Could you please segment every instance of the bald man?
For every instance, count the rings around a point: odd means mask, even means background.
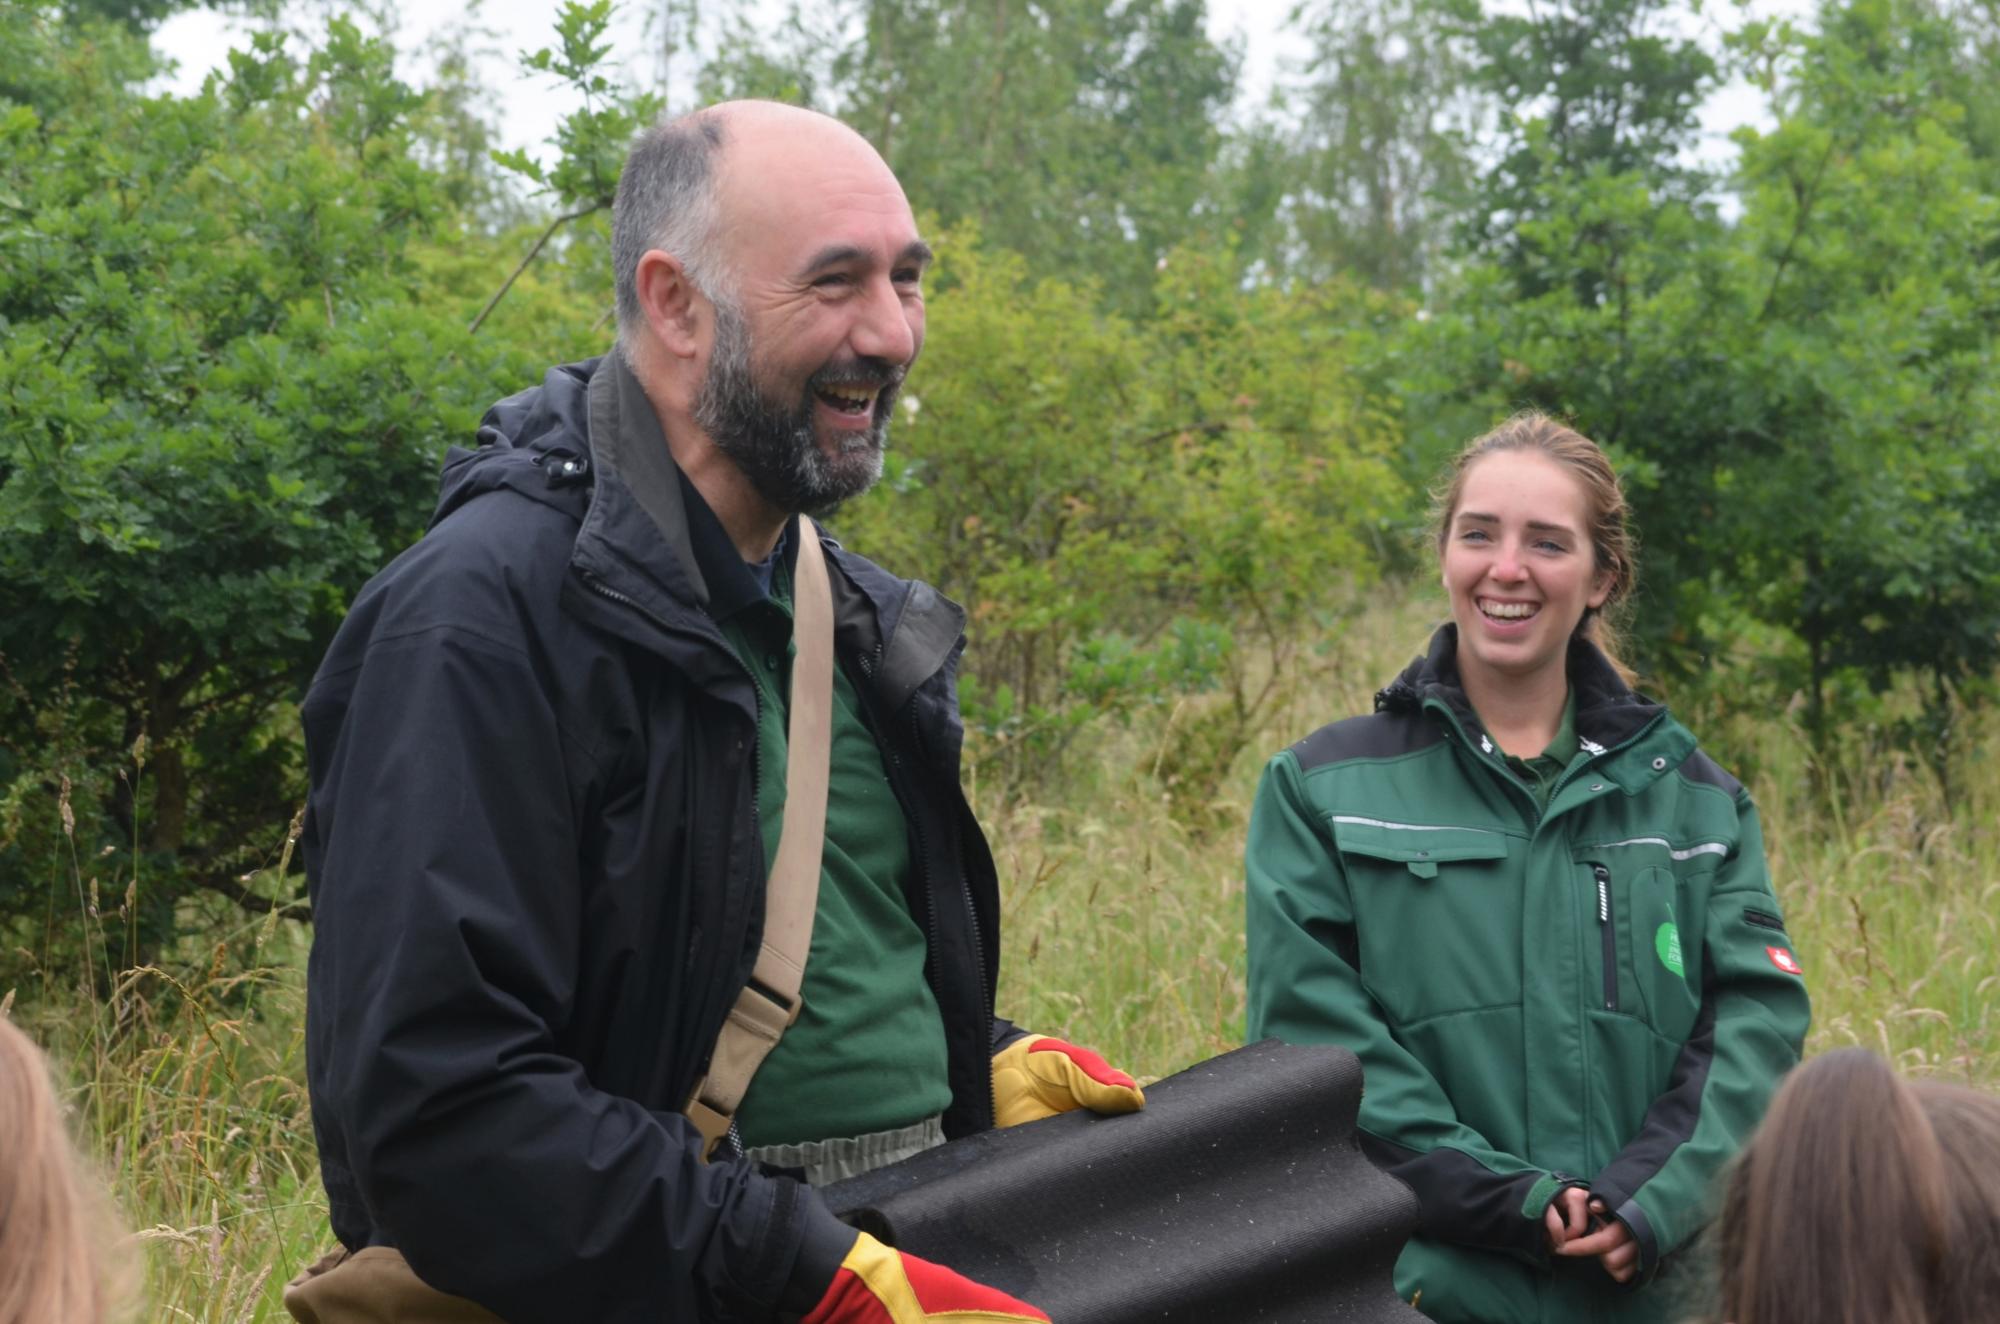
[[[805,1321],[818,1324],[1045,1319],[1033,1306],[892,1250],[833,1219],[811,1187],[896,1160],[953,1137],[1078,1106],[1121,1112],[1144,1102],[1131,1080],[1081,1049],[1023,1033],[993,1014],[999,919],[994,863],[958,786],[960,607],[806,531],[798,515],[827,513],[876,481],[897,394],[924,341],[923,279],[931,257],[893,173],[862,138],[830,119],[786,106],[737,102],[659,125],[636,142],[620,183],[613,222],[619,344],[604,359],[561,367],[487,413],[476,450],[451,452],[431,529],[359,594],[303,705],[312,786],[303,841],[317,927],[309,971],[307,1052],[312,1111],[337,1249],[287,1289],[300,1320]],[[723,1023],[751,984],[786,798],[793,570],[809,535],[828,565],[836,656],[824,850],[800,1014],[757,1072],[719,1144],[685,1117]]]

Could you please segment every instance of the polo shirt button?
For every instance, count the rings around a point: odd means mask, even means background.
[[[1591,792],[1599,792],[1604,790],[1604,783],[1593,783],[1590,788]]]
[[[1655,757],[1652,761],[1652,766],[1655,771],[1662,770],[1666,767],[1666,760],[1662,757]]]

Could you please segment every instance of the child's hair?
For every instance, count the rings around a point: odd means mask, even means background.
[[[1470,468],[1479,460],[1500,452],[1535,452],[1555,462],[1575,477],[1586,499],[1586,532],[1594,551],[1596,570],[1608,577],[1610,588],[1602,608],[1586,610],[1577,633],[1594,643],[1628,684],[1635,682],[1634,672],[1623,662],[1616,620],[1632,591],[1636,575],[1636,540],[1629,526],[1627,501],[1617,476],[1603,450],[1585,435],[1541,412],[1524,410],[1467,444],[1452,461],[1440,485],[1432,492],[1432,529],[1434,549],[1442,557]]]
[[[1719,1318],[1738,1324],[1963,1324],[2000,1319],[2000,1098],[1965,1087],[1930,1081],[1904,1082],[1875,1053],[1854,1047],[1825,1054],[1797,1069],[1781,1088],[1759,1130],[1726,1175],[1719,1218],[1709,1233],[1718,1270]]]
[[[0,1324],[96,1324],[106,1318],[116,1295],[107,1259],[109,1223],[104,1197],[83,1172],[64,1127],[47,1060],[30,1039],[0,1013]]]

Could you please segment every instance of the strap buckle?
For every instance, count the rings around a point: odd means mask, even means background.
[[[737,1033],[721,1035],[708,1071],[693,1089],[684,1111],[704,1137],[703,1158],[708,1159],[728,1130],[758,1064],[803,1012],[803,997],[787,997],[752,977],[741,989],[725,1021]]]

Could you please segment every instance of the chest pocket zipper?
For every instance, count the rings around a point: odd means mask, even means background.
[[[1616,931],[1609,871],[1603,864],[1592,865],[1597,890],[1598,918],[1601,933],[1603,1005],[1605,1010],[1618,1010],[1618,980]]]

